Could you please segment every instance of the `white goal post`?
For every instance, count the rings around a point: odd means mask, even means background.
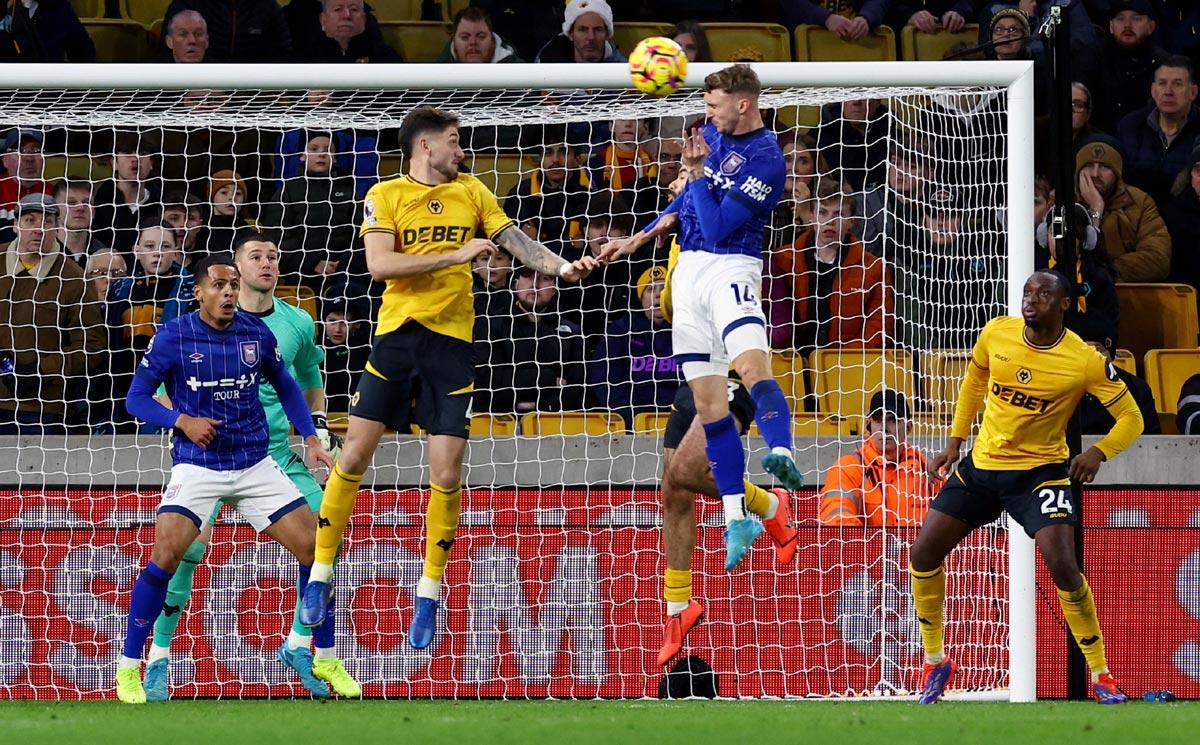
[[[149,126],[149,121],[124,121],[131,108],[145,105],[162,126],[171,126],[172,104],[156,110],[159,101],[151,94],[142,102],[124,92],[164,92],[202,89],[237,92],[233,108],[179,114],[185,126],[188,116],[223,122],[221,126],[330,129],[336,127],[395,128],[421,92],[442,91],[448,94],[440,99],[469,125],[503,126],[528,113],[531,122],[613,119],[615,112],[630,111],[649,118],[703,113],[696,92],[706,75],[727,65],[691,64],[684,92],[657,100],[625,93],[587,98],[565,95],[571,110],[529,114],[534,103],[552,108],[556,105],[531,91],[630,91],[627,69],[621,64],[463,65],[205,65],[59,64],[6,66],[0,81],[0,133],[10,128],[132,128]],[[770,100],[785,106],[805,105],[801,92],[839,89],[904,91],[908,95],[983,87],[1003,91],[1006,119],[1003,130],[1005,179],[995,191],[1006,195],[996,234],[1005,237],[1003,305],[1011,315],[1019,315],[1023,279],[1033,270],[1034,94],[1032,62],[887,62],[753,63]],[[1036,699],[1035,543],[1010,519],[1007,532],[1007,680],[1005,686],[979,694],[1023,703]],[[334,126],[328,122],[329,110],[318,106],[286,105],[273,91],[357,91],[354,108],[340,113]],[[539,687],[512,694],[506,689],[480,689],[464,684],[465,695],[539,695]],[[493,486],[525,486],[491,475]],[[600,689],[584,687],[585,695],[609,695]],[[541,476],[542,483],[579,483]],[[116,477],[108,483],[129,486],[129,478]],[[456,101],[451,94],[455,91],[475,92]],[[457,669],[447,684],[461,685]],[[553,688],[543,695],[574,695]],[[93,92],[85,97],[72,97],[74,91]],[[264,689],[247,689],[251,695],[264,695]],[[0,691],[7,684],[0,669]],[[520,451],[541,458],[537,450]],[[90,484],[67,484],[74,489]]]

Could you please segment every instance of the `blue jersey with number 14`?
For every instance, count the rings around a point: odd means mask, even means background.
[[[703,128],[703,135],[710,149],[704,165],[705,178],[690,185],[683,195],[679,207],[679,240],[682,251],[703,251],[720,254],[741,254],[760,257],[766,225],[783,192],[786,169],[781,149],[774,133],[765,127],[740,135],[723,135],[710,123]],[[726,226],[728,232],[714,240],[706,239],[698,210],[711,209],[713,201],[720,207],[726,200],[733,200],[750,213],[739,224]],[[693,189],[706,188],[712,200],[698,198]]]

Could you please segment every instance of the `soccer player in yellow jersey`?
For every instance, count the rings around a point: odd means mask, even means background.
[[[957,400],[952,430],[947,447],[930,461],[930,473],[940,476],[957,461],[981,403],[985,403],[983,421],[974,447],[935,498],[909,555],[912,589],[925,655],[920,704],[936,703],[956,668],[943,649],[944,557],[973,530],[994,520],[1005,510],[1034,539],[1057,588],[1063,614],[1091,669],[1094,699],[1103,704],[1125,703],[1127,699],[1108,670],[1092,592],[1076,561],[1074,528],[1080,518],[1072,497],[1070,479],[1091,483],[1102,462],[1123,451],[1143,432],[1141,412],[1111,363],[1064,325],[1063,317],[1072,300],[1066,278],[1054,271],[1036,271],[1023,287],[1022,318],[998,317],[987,324],[979,335]],[[1067,462],[1066,424],[1085,392],[1097,397],[1116,419],[1112,429],[1099,442]]]
[[[408,639],[413,648],[428,648],[435,635],[441,582],[456,533],[460,510],[462,463],[468,431],[474,372],[472,333],[474,318],[471,266],[476,255],[497,253],[498,246],[535,271],[573,282],[585,277],[596,264],[590,256],[569,263],[526,235],[504,214],[491,191],[475,177],[458,171],[465,154],[460,146],[457,117],[428,105],[411,110],[400,126],[399,142],[410,164],[407,175],[375,184],[366,195],[362,229],[368,267],[374,280],[386,282],[371,355],[351,401],[348,431],[342,451],[326,485],[317,527],[314,573],[302,599],[301,623],[315,626],[324,618],[332,589],[333,561],[353,509],[358,486],[386,427],[407,433],[413,421],[429,433],[430,499],[427,507],[425,560]]]

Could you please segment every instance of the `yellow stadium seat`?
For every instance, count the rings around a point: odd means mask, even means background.
[[[792,61],[791,47],[786,28],[778,24],[725,22],[702,23],[710,44],[714,61],[719,62],[728,62],[740,60],[757,61]]]
[[[344,436],[348,428],[349,413],[345,412],[329,412],[327,416],[327,423],[330,431],[340,434]]]
[[[88,180],[94,182],[99,182],[110,178],[112,174],[111,160],[103,158],[93,159],[89,154],[69,153],[64,155],[46,155],[43,176],[48,181],[53,181],[64,177],[75,180]]]
[[[885,387],[904,393],[908,400],[912,402],[913,386],[912,378],[913,362],[910,352],[899,350],[834,349],[815,350],[810,357],[810,368],[813,372],[814,393],[818,401],[818,411],[846,418],[865,415],[868,411],[871,396],[878,390]]]
[[[1115,366],[1132,374],[1137,375],[1137,364],[1136,359],[1132,353],[1127,349],[1117,349],[1113,361]]]
[[[908,25],[902,28],[900,37],[901,59],[911,61],[941,61],[946,52],[957,44],[964,43],[974,46],[979,42],[979,25],[970,23],[958,32],[951,32],[941,29],[933,33],[920,32],[914,26]]]
[[[880,25],[869,35],[853,42],[843,40],[822,26],[801,24],[794,30],[795,56],[796,61],[896,61],[896,47],[894,35],[890,28]]]
[[[403,155],[398,151],[387,151],[379,153],[379,158],[378,175],[380,179],[387,179],[396,177],[402,174]]]
[[[532,171],[532,167],[521,154],[490,151],[472,151],[467,153],[471,172],[493,191],[496,196],[502,200],[512,188]]]
[[[320,322],[317,298],[313,290],[307,286],[295,285],[277,285],[274,292],[276,297],[305,311],[313,318],[314,322]]]
[[[381,22],[392,21],[420,21],[422,17],[422,10],[423,0],[369,0],[369,4],[377,20]]]
[[[1193,347],[1184,349],[1159,349],[1149,351],[1145,357],[1145,378],[1152,390],[1158,411],[1173,414],[1177,412],[1180,391],[1184,382],[1193,375],[1200,373],[1200,348]]]
[[[165,19],[165,14],[170,4],[170,0],[120,0],[120,14],[122,18],[140,23],[149,28],[155,20]],[[102,6],[104,0],[99,0]]]
[[[804,399],[807,393],[807,387],[804,375],[804,360],[802,356],[791,352],[773,351],[771,355],[772,373],[788,400],[789,408],[794,412],[804,411]]]
[[[667,36],[673,28],[673,24],[650,22],[615,22],[614,27],[613,42],[623,54],[627,56],[641,40],[649,37],[660,36]]]
[[[623,434],[626,428],[623,418],[619,414],[608,412],[530,412],[521,417],[520,424],[521,434],[529,436],[548,435],[590,435]]]
[[[654,412],[644,412],[635,414],[633,422],[633,432],[637,434],[659,435],[665,432],[670,415],[670,411],[658,411]]]
[[[99,62],[144,62],[148,57],[148,37],[146,28],[139,23],[125,20],[91,19],[80,19],[95,45]]]
[[[401,54],[406,62],[415,63],[430,63],[435,61],[440,54],[449,38],[451,29],[449,25],[441,21],[381,21],[379,24],[384,40],[394,49]]]
[[[971,355],[971,349],[937,349],[923,352],[920,359],[920,366],[925,409],[939,415],[953,415],[954,407]]]
[[[106,0],[70,0],[70,4],[75,13],[78,18],[83,19],[104,18],[106,15]]]
[[[449,24],[460,10],[464,9],[470,5],[470,0],[433,0],[440,5],[442,19]]]
[[[1133,354],[1135,360],[1142,360],[1151,349],[1185,349],[1197,346],[1200,326],[1197,315],[1197,291],[1189,285],[1162,283],[1118,283],[1116,287],[1120,306],[1119,343]]]
[[[512,436],[517,433],[517,421],[515,416],[510,414],[475,414],[471,416],[469,434],[473,437],[493,437]]]

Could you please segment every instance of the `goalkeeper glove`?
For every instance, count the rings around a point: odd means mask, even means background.
[[[323,412],[313,412],[312,416],[312,420],[318,439],[322,446],[329,454],[335,462],[339,458],[343,440],[341,436],[329,430],[326,414]]]

